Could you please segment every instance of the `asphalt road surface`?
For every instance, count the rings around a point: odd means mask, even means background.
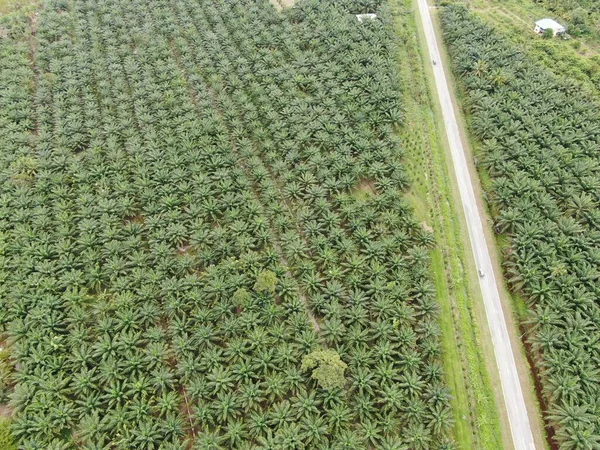
[[[534,450],[535,446],[527,411],[503,312],[496,280],[493,270],[490,256],[482,225],[481,216],[478,207],[452,103],[429,11],[429,7],[426,0],[417,0],[433,72],[456,176],[474,258],[479,272],[479,282],[492,341],[515,450]]]

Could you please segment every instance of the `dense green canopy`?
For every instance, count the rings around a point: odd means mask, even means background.
[[[354,16],[369,3],[303,1],[280,15],[268,0],[211,1],[207,0],[47,0],[38,18],[2,24],[8,35],[0,41],[0,191],[0,318],[16,370],[8,388],[14,412],[13,431],[22,449],[366,449],[447,449],[451,413],[440,361],[439,327],[427,251],[433,237],[417,223],[403,197],[408,181],[394,129],[402,120],[389,13],[375,4],[378,19],[361,25]],[[336,352],[345,368],[343,382],[324,390],[301,366],[302,357],[322,347]]]

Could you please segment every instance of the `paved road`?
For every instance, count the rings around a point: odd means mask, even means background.
[[[468,229],[472,249],[477,267],[483,274],[479,279],[487,319],[491,335],[504,398],[508,415],[515,450],[534,450],[535,446],[530,424],[504,316],[502,309],[499,293],[481,221],[482,214],[479,212],[466,159],[455,116],[454,108],[451,99],[429,11],[427,0],[418,0],[418,4],[434,76],[455,172]]]

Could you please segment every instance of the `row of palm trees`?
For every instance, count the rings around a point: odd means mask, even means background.
[[[450,7],[442,14],[445,39],[449,46],[455,71],[459,75],[467,95],[467,106],[472,118],[472,132],[482,144],[480,163],[493,180],[487,194],[493,211],[497,231],[509,236],[509,244],[504,252],[505,273],[512,289],[525,297],[532,311],[527,326],[534,360],[541,379],[547,419],[556,430],[555,439],[562,449],[591,449],[600,446],[599,395],[600,373],[598,369],[600,326],[600,189],[600,163],[598,157],[600,146],[600,122],[599,103],[574,82],[553,75],[477,19],[464,8]]]
[[[377,219],[379,214],[389,213],[396,207],[404,208],[391,186],[379,197],[377,210],[358,215],[360,206],[351,195],[332,191],[319,194],[316,198],[310,195],[309,189],[316,184],[327,186],[330,175],[323,166],[328,164],[327,157],[323,155],[323,151],[329,151],[332,158],[340,151],[336,148],[328,148],[330,141],[321,139],[318,121],[322,124],[336,124],[340,128],[352,120],[331,118],[319,120],[310,107],[312,103],[317,105],[328,104],[335,107],[335,99],[324,95],[326,86],[311,93],[316,98],[313,102],[298,102],[297,97],[303,98],[304,87],[296,87],[289,95],[290,100],[286,101],[284,93],[276,91],[272,98],[257,90],[255,103],[259,103],[260,107],[255,109],[246,101],[254,96],[253,86],[260,86],[269,81],[271,74],[266,72],[263,78],[250,77],[253,72],[245,67],[251,64],[262,64],[259,55],[257,63],[250,60],[257,54],[256,50],[244,47],[248,39],[238,39],[237,45],[241,50],[223,48],[224,43],[228,43],[229,36],[236,36],[236,31],[244,20],[240,20],[238,16],[252,10],[252,5],[243,4],[231,12],[213,12],[211,8],[206,8],[200,11],[192,7],[175,9],[179,14],[179,19],[188,25],[179,27],[189,33],[188,42],[178,42],[181,54],[199,54],[199,58],[205,58],[205,54],[214,55],[212,64],[217,68],[222,67],[221,72],[216,74],[211,71],[204,75],[194,84],[195,90],[202,90],[207,85],[214,96],[224,117],[230,120],[232,128],[247,126],[255,136],[253,141],[240,140],[240,155],[249,159],[248,172],[259,192],[263,190],[283,207],[277,211],[290,219],[273,221],[276,227],[283,223],[287,223],[285,228],[279,230],[280,236],[278,244],[286,255],[286,263],[298,261],[297,269],[293,263],[290,267],[299,275],[305,274],[306,285],[301,285],[301,293],[316,294],[325,285],[324,295],[318,295],[316,301],[308,299],[321,323],[320,334],[328,345],[337,345],[338,350],[345,354],[344,350],[338,346],[351,339],[356,339],[360,342],[369,336],[363,326],[357,326],[348,333],[345,329],[349,323],[335,317],[330,319],[329,309],[335,314],[343,308],[337,301],[332,304],[330,300],[344,299],[344,281],[357,287],[368,288],[365,293],[355,292],[360,302],[379,297],[385,290],[385,283],[366,278],[361,280],[358,273],[345,273],[339,270],[339,264],[344,264],[337,254],[336,247],[348,248],[348,255],[363,249],[356,247],[356,243],[346,240],[341,232],[345,228],[351,232],[357,231],[357,242],[369,243],[372,239],[388,232]],[[371,256],[365,259],[365,264],[374,259],[384,265],[392,255],[388,253],[391,249],[397,250],[406,246],[412,238],[404,232],[390,238],[387,250],[385,243],[379,251],[376,246],[363,245]],[[372,176],[379,178],[392,166],[395,170],[394,161],[387,154],[379,160],[371,162],[368,154],[361,154],[360,159],[368,161],[381,172]],[[290,123],[285,133],[271,125],[278,122],[285,123],[290,104],[297,104],[298,120]],[[439,355],[439,347],[436,341],[438,332],[436,322],[431,322],[423,328],[432,331],[430,348],[433,352],[430,356]],[[206,33],[209,41],[204,44],[211,50],[205,53],[201,51],[191,52],[192,44],[198,45],[197,33]],[[353,155],[349,153],[345,158],[349,163],[347,167],[338,169],[341,177],[351,170],[361,171],[363,164],[351,164]],[[186,69],[192,73],[207,62],[192,59],[187,61],[189,65]],[[305,65],[309,63],[305,59],[295,55],[277,55],[277,49],[272,52],[283,61],[301,59]],[[296,132],[297,141],[306,142],[305,146],[299,150],[286,143],[293,137]],[[284,79],[293,78],[294,68],[292,63],[280,72]],[[228,65],[227,57],[236,62],[241,77],[249,77],[241,83],[233,70],[234,64]],[[410,225],[419,239],[430,242],[413,221]],[[310,268],[311,264],[302,260],[311,257],[318,263],[317,270],[321,268],[321,274]],[[416,336],[409,329],[405,329],[400,340],[407,338],[411,343]],[[377,326],[380,331],[389,330],[394,321],[386,323],[379,322]],[[340,145],[342,151],[352,152],[351,144],[341,140]],[[404,287],[398,286],[398,299],[410,294]],[[368,308],[357,306],[355,314],[369,315]],[[435,309],[430,298],[423,307],[428,313]],[[375,269],[371,276],[377,273],[385,274],[387,268],[375,265]],[[311,123],[315,128],[313,142],[306,129]],[[286,188],[295,183],[295,195],[286,195]],[[270,178],[277,184],[273,187],[280,192],[272,192],[272,187],[264,184]],[[312,22],[305,31],[311,33],[319,26]],[[449,418],[447,409],[440,417],[443,424]],[[293,31],[285,21],[282,26],[286,27],[286,32],[281,35],[287,35]],[[441,374],[439,365],[430,367],[435,374]],[[214,81],[217,74],[226,79],[224,83]],[[431,294],[431,289],[424,283],[424,295]],[[381,298],[382,302],[393,306],[393,300]],[[282,42],[287,51],[293,51],[292,45]],[[348,17],[344,17],[348,28],[354,29]],[[324,125],[321,131],[333,133],[335,126],[329,130]],[[398,371],[392,364],[388,369],[392,374]],[[333,211],[326,201],[328,194],[333,205]],[[161,16],[159,21],[168,23],[169,17]],[[318,242],[325,244],[327,239],[331,242],[324,249]],[[250,89],[247,96],[242,88],[249,85]],[[255,34],[259,35],[256,23],[252,25]],[[303,163],[302,153],[308,158],[308,164]],[[419,446],[428,445],[425,441],[411,445]],[[423,261],[416,251],[414,256],[419,261]],[[407,211],[403,209],[400,216],[406,217]],[[261,107],[265,111],[261,121],[260,114]],[[355,183],[363,176],[359,171]],[[304,37],[299,42],[305,42],[311,39]],[[332,243],[331,236],[340,236]],[[351,359],[356,350],[347,354]],[[320,115],[327,114],[327,110],[321,110]],[[325,28],[331,29],[333,24],[329,23]],[[286,254],[286,249],[289,245],[291,251]],[[365,223],[364,218],[374,219]],[[358,218],[361,222],[351,225]],[[276,171],[268,167],[276,165]],[[214,33],[206,32],[213,27]],[[314,167],[312,173],[307,165]],[[262,20],[262,11],[257,11]],[[239,101],[238,105],[232,104],[235,100]],[[283,150],[283,154],[272,154]],[[290,209],[299,211],[295,215]],[[259,111],[258,122],[255,112]],[[274,142],[265,141],[272,137]],[[247,118],[243,111],[249,111]],[[229,91],[233,91],[228,95],[222,95]],[[348,74],[341,71],[340,76]],[[338,87],[344,83],[338,81]],[[446,426],[439,426],[440,431]],[[322,32],[318,29],[316,35]],[[278,144],[284,148],[278,149]],[[283,162],[277,162],[283,157]],[[369,141],[365,138],[366,146]],[[406,178],[399,176],[402,181]],[[230,52],[235,52],[229,57]],[[389,133],[389,129],[383,131]]]
[[[0,300],[0,318],[16,371],[9,382],[14,434],[20,448],[267,449],[452,448],[449,396],[441,368],[437,311],[426,252],[433,239],[416,221],[402,197],[409,180],[400,162],[402,153],[392,131],[402,118],[389,19],[382,9],[379,20],[359,27],[346,2],[300,2],[295,9],[279,15],[269,2],[77,0],[68,4],[49,1],[38,18],[36,33],[0,41],[7,58],[0,75],[16,82],[2,90],[0,146],[14,151],[3,152],[0,206],[1,277],[6,294]],[[344,389],[322,390],[300,366],[301,357],[319,347],[333,348],[348,366]],[[275,291],[258,289],[257,279],[268,270],[276,275]]]

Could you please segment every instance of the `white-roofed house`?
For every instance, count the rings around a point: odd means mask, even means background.
[[[546,30],[551,29],[554,36],[559,35],[565,33],[566,28],[552,19],[547,18],[539,20],[535,23],[535,27],[534,29],[536,33],[541,34],[545,32]]]

